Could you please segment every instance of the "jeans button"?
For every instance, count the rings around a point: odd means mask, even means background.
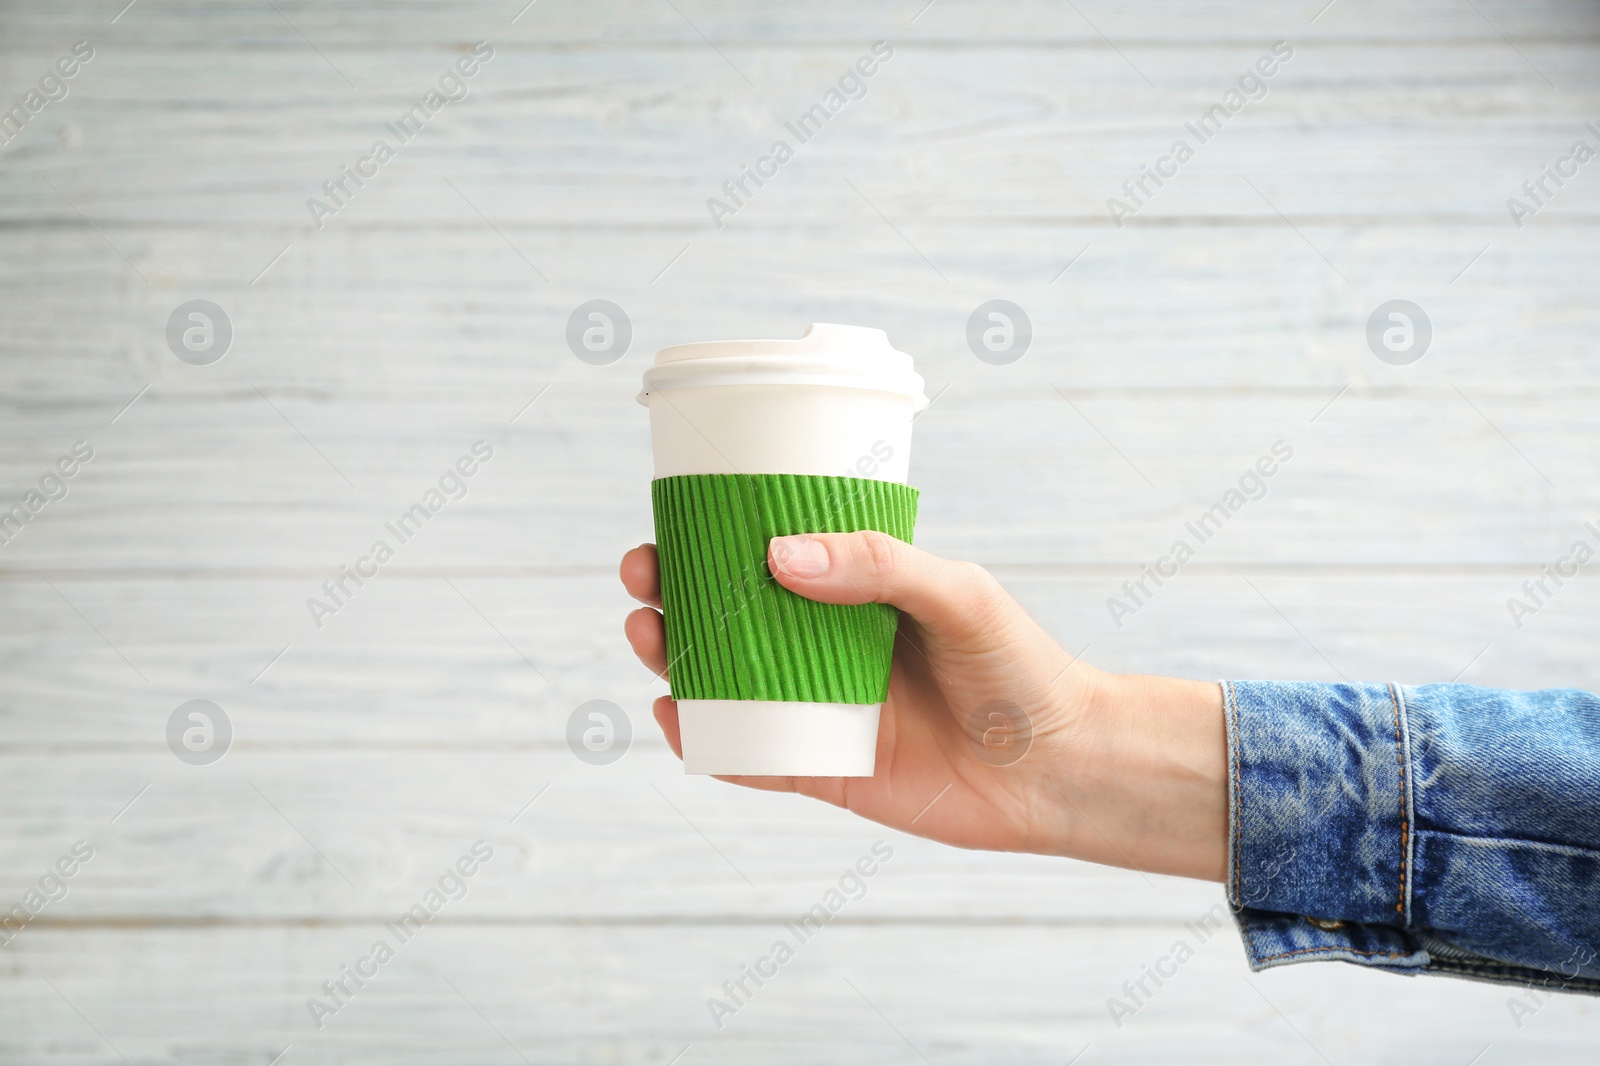
[[[1307,916],[1305,920],[1309,923],[1318,928],[1325,931],[1334,931],[1342,928],[1344,924],[1343,920],[1325,919]]]

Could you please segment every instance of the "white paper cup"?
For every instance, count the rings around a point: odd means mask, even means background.
[[[906,484],[912,419],[929,402],[909,356],[894,349],[883,330],[816,323],[798,340],[720,341],[672,346],[657,353],[637,400],[649,407],[656,478],[712,474],[834,475]],[[785,700],[679,699],[678,704],[686,774],[786,776],[872,776],[874,769],[880,704],[798,702]]]

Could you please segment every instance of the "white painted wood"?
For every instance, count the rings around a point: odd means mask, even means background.
[[[1075,388],[1022,369],[1013,380],[964,368],[916,427],[911,479],[923,490],[920,538],[939,550],[998,564],[1129,563],[1163,550],[1280,439],[1295,449],[1261,501],[1232,524],[1209,561],[1541,565],[1566,544],[1598,504],[1591,477],[1595,394],[1585,389],[1511,392],[1458,383],[1442,363],[1419,384],[1400,389],[1334,383],[1262,392]],[[548,383],[527,373],[521,386],[464,395],[335,399],[241,358],[228,377],[186,390],[183,372],[160,367],[155,384],[113,426],[109,421],[140,389],[60,408],[44,399],[11,419],[13,445],[2,475],[6,498],[16,502],[77,438],[92,441],[98,453],[59,500],[0,550],[0,565],[9,570],[124,568],[256,570],[289,567],[331,575],[383,538],[394,543],[398,566],[538,568],[579,566],[609,568],[622,549],[648,538],[649,438],[643,411],[632,402],[638,366],[589,378],[561,378],[513,425],[509,420]],[[461,499],[403,546],[385,529],[481,438],[499,449]]]
[[[812,48],[835,40],[854,42],[881,26],[911,27],[908,35],[957,47],[974,43],[1012,46],[1076,44],[1112,51],[1099,29],[1119,41],[1181,49],[1214,42],[1255,41],[1272,28],[1313,26],[1316,34],[1334,39],[1402,40],[1438,46],[1499,39],[1495,27],[1537,47],[1591,32],[1590,6],[1579,0],[1493,0],[1478,5],[1490,18],[1467,18],[1450,0],[1422,0],[1399,7],[1368,0],[1345,0],[1313,22],[1320,9],[1261,2],[1213,3],[1155,2],[1134,13],[1106,3],[1081,8],[1094,20],[1075,18],[1047,0],[1029,0],[995,9],[942,2],[927,12],[913,4],[879,4],[867,9],[844,0],[813,3],[802,9],[761,11],[757,18],[735,0],[701,0],[682,6],[683,16],[644,0],[621,0],[603,5],[538,5],[525,10],[493,0],[464,0],[447,7],[415,3],[402,9],[404,17],[377,17],[359,0],[317,4],[316,0],[278,0],[278,5],[303,31],[315,30],[319,43],[365,51],[394,46],[423,50],[474,39],[474,32],[504,26],[509,39],[554,51],[623,46],[637,42],[704,48],[695,26],[715,40],[754,43],[788,42]],[[192,3],[163,17],[117,20],[115,33],[132,48],[247,40],[258,48],[282,52],[305,50],[305,43],[283,19],[267,19],[252,5]],[[17,43],[35,47],[84,29],[103,16],[97,5],[81,2],[14,6],[6,12]]]
[[[88,752],[164,755],[165,718],[188,698],[215,699],[236,720],[239,749],[336,754],[353,750],[445,752],[557,751],[565,762],[565,719],[583,701],[606,698],[624,707],[635,721],[637,744],[663,751],[649,718],[650,701],[666,687],[632,658],[620,636],[622,620],[633,606],[611,573],[549,577],[410,570],[381,575],[318,632],[303,602],[316,588],[320,573],[250,579],[168,574],[140,577],[79,577],[17,578],[1,582],[4,741],[0,750],[26,760]],[[1519,629],[1505,605],[1532,569],[1350,570],[1212,563],[1202,555],[1118,627],[1105,602],[1139,574],[1135,565],[1088,568],[1065,574],[1003,568],[1000,579],[1062,644],[1105,668],[1210,678],[1270,676],[1420,682],[1453,679],[1510,687],[1600,687],[1600,668],[1591,652],[1600,589],[1576,579]]]
[[[919,543],[987,563],[1061,642],[1107,668],[1209,676],[1342,677],[1600,689],[1592,643],[1600,589],[1579,578],[1519,630],[1504,602],[1600,515],[1595,223],[1600,185],[1587,168],[1520,230],[1504,204],[1600,117],[1595,8],[1581,3],[1040,4],[569,4],[141,3],[0,4],[0,102],[15,100],[77,38],[93,39],[98,55],[0,156],[0,505],[16,501],[77,438],[94,442],[95,460],[0,556],[0,902],[15,898],[76,838],[98,848],[67,896],[0,951],[0,1060],[22,1062],[172,1061],[311,1062],[673,1062],[870,1062],[1085,1061],[1577,1061],[1592,1042],[1594,1002],[1562,996],[1517,1029],[1503,988],[1303,966],[1248,979],[1231,929],[1120,1030],[1105,1003],[1221,895],[1215,887],[1037,858],[960,852],[901,837],[881,880],[722,1032],[703,1003],[875,838],[877,828],[824,806],[683,777],[648,716],[661,685],[626,653],[616,555],[649,536],[647,428],[631,395],[654,347],[713,336],[795,335],[813,319],[884,327],[942,395],[917,424],[912,479],[924,489]],[[500,850],[480,881],[320,1034],[304,1000],[478,837]],[[497,49],[471,89],[319,232],[304,201],[478,39]],[[471,485],[320,631],[304,602],[480,437],[498,450]],[[855,101],[720,230],[704,204],[877,38],[897,53]],[[1123,229],[1105,204],[1278,38],[1293,41],[1296,58]],[[1296,455],[1179,577],[1118,628],[1105,603],[1278,438]],[[233,351],[214,367],[177,363],[162,336],[173,307],[196,296],[221,302],[237,328]],[[238,729],[233,751],[211,768],[182,765],[164,747],[165,719],[190,698],[216,699]],[[580,364],[562,340],[571,309],[598,296],[624,305],[636,334],[628,356],[608,368]],[[627,708],[637,740],[620,764],[588,768],[565,749],[566,715],[596,697]],[[972,308],[997,297],[1027,308],[1034,348],[1009,368],[979,364],[963,339]],[[1391,368],[1366,350],[1367,316],[1394,297],[1421,303],[1436,332],[1423,362]]]
[[[1084,1062],[1296,1063],[1394,1061],[1467,1062],[1490,1046],[1484,1060],[1515,1063],[1586,1060],[1597,1016],[1593,999],[1556,995],[1518,1030],[1506,1005],[1512,989],[1447,979],[1411,980],[1337,964],[1281,969],[1250,978],[1231,930],[1213,937],[1161,988],[1118,1029],[1106,1001],[1187,935],[1182,924],[1140,930],[1011,928],[989,925],[902,929],[855,922],[846,911],[818,933],[718,1031],[705,1002],[785,935],[781,923],[742,925],[542,928],[462,926],[445,914],[414,937],[318,1031],[305,1001],[382,936],[382,924],[334,929],[34,930],[15,944],[27,974],[0,973],[0,1046],[12,1061],[120,1062],[106,1040],[137,1064],[228,1054],[263,1064],[290,1045],[283,1062],[521,1063],[602,1062],[815,1063],[1062,1063],[1081,1053]]]
[[[586,921],[640,923],[777,921],[806,907],[878,839],[890,843],[895,855],[852,914],[878,922],[946,923],[960,920],[1139,926],[1184,918],[1222,898],[1216,886],[1032,856],[983,855],[932,845],[800,797],[747,794],[706,778],[684,778],[677,759],[660,744],[642,744],[613,767],[586,767],[564,749],[517,747],[504,751],[418,750],[377,738],[364,745],[303,742],[292,751],[240,747],[209,767],[184,766],[165,751],[52,753],[56,790],[30,799],[26,766],[38,756],[7,756],[6,810],[29,812],[6,842],[0,899],[19,898],[76,839],[96,849],[64,900],[49,907],[38,921],[63,925],[215,922],[349,925],[404,910],[476,840],[489,841],[495,852],[452,915],[466,921],[553,924]],[[232,718],[242,738],[255,728],[255,717],[241,708]]]
[[[1278,212],[1310,222],[1349,219],[1409,228],[1429,219],[1517,234],[1504,202],[1582,136],[1600,91],[1584,45],[1572,41],[1537,49],[1540,67],[1566,88],[1557,94],[1502,41],[1421,52],[1411,43],[1301,44],[1301,50],[1215,138],[1203,144],[1183,128],[1222,97],[1272,42],[1181,51],[1150,66],[1165,88],[1151,91],[1118,55],[995,48],[950,52],[907,44],[869,83],[869,91],[805,144],[784,127],[835,84],[869,42],[757,54],[750,68],[773,89],[754,91],[707,50],[500,54],[475,77],[473,95],[438,114],[407,144],[385,130],[448,69],[454,52],[365,58],[390,76],[370,91],[353,91],[314,56],[259,54],[243,63],[174,50],[153,54],[106,51],[79,74],[80,92],[43,112],[7,152],[5,220],[14,224],[77,222],[77,209],[101,225],[168,222],[195,228],[244,223],[312,243],[336,232],[425,224],[480,229],[475,207],[497,223],[573,233],[676,229],[709,241],[733,231],[849,223],[880,233],[886,248],[905,251],[876,208],[917,245],[948,224],[1086,225],[1109,237],[1108,197],[1132,198],[1121,186],[1185,138],[1197,154],[1129,225],[1161,226],[1200,216],[1281,228]],[[318,229],[306,203],[381,138],[399,153]],[[796,156],[718,229],[706,203],[782,138]],[[1597,205],[1594,189],[1574,181],[1540,215],[1592,226]],[[196,84],[219,86],[219,96],[197,112],[181,104]],[[553,283],[563,278],[560,259],[527,253]],[[645,282],[684,242],[667,240],[665,253],[642,274]],[[118,82],[142,87],[136,101],[114,96]],[[15,65],[45,69],[52,57],[29,57]],[[247,268],[247,281],[285,241]],[[1487,77],[1462,79],[1463,61]],[[96,163],[116,158],[115,175]]]

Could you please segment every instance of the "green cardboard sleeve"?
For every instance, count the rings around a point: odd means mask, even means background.
[[[857,704],[880,704],[886,697],[898,610],[885,604],[829,605],[805,599],[778,585],[767,567],[767,544],[772,537],[797,533],[877,530],[910,542],[917,512],[918,489],[896,483],[850,477],[780,474],[721,474],[666,477],[651,483],[671,693],[677,699],[773,700]]]

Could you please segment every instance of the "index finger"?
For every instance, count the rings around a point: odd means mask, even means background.
[[[622,583],[629,594],[644,604],[657,608],[661,608],[659,562],[655,544],[645,543],[624,554],[619,571]]]

